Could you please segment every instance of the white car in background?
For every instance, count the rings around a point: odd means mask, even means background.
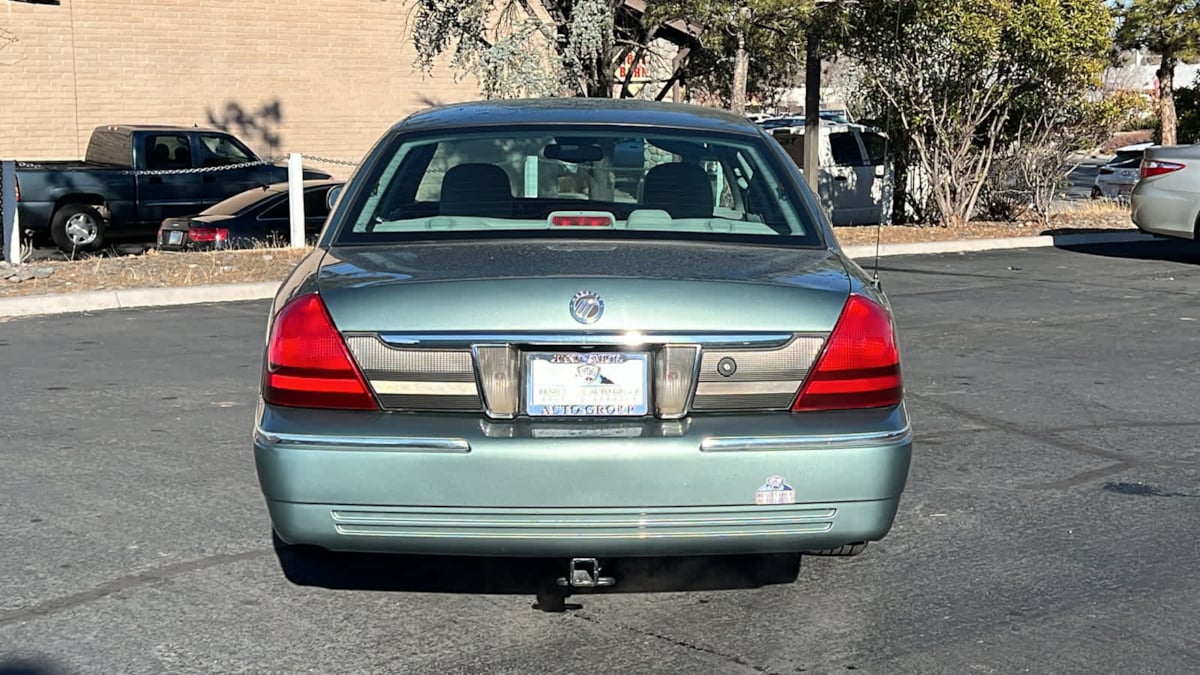
[[[819,154],[818,195],[833,225],[865,225],[889,222],[891,195],[891,173],[885,159],[888,137],[877,129],[863,125],[831,122],[823,120],[820,129],[822,137]],[[804,126],[770,128],[771,133],[798,166],[804,166]]]
[[[1100,167],[1091,191],[1091,198],[1096,199],[1110,199],[1127,200],[1140,177],[1140,166],[1146,149],[1153,147],[1152,143],[1147,142],[1118,148],[1114,157]]]

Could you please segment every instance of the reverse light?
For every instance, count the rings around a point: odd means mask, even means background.
[[[274,405],[307,408],[377,410],[378,406],[359,370],[353,361],[320,296],[314,293],[301,296],[291,301],[281,310],[272,327],[267,350],[267,360],[262,387],[263,400]]]
[[[205,227],[199,227],[191,226],[188,231],[189,239],[194,243],[211,243],[218,246],[228,241],[229,237],[229,231],[227,228]]]
[[[792,406],[793,412],[876,408],[897,405],[902,399],[903,390],[898,351],[893,323],[886,309],[874,301],[859,295],[851,295],[846,302],[843,312]]]
[[[1185,165],[1180,163],[1157,160],[1147,160],[1142,161],[1140,165],[1140,178],[1144,179],[1149,177],[1167,174],[1185,168]]]

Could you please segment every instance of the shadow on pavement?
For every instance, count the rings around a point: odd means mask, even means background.
[[[488,595],[493,594],[514,595],[531,594],[557,587],[556,580],[567,575],[568,559],[466,557],[332,553],[318,549],[284,546],[275,549],[284,575],[294,584],[332,589]],[[616,578],[615,586],[585,590],[585,592],[672,592],[745,589],[795,582],[799,574],[800,555],[781,554],[754,556],[716,556],[677,558],[643,558],[601,559],[602,575]]]
[[[1163,238],[1132,242],[1107,242],[1082,244],[1074,242],[1070,235],[1054,236],[1056,248],[1069,251],[1102,257],[1142,260],[1157,260],[1190,264],[1200,264],[1200,242],[1185,240]]]
[[[0,654],[0,675],[59,675],[66,674],[67,670],[56,665],[43,657],[31,658],[27,657],[17,658],[7,658]]]

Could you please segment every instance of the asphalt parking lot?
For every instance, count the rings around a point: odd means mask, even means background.
[[[726,590],[703,586],[676,592],[624,592],[571,598],[581,607],[556,616],[533,611],[531,595],[468,591],[488,585],[452,569],[397,593],[292,587],[278,573],[249,447],[266,306],[265,302],[104,313],[0,322],[0,425],[0,663],[44,673],[379,672],[429,673],[644,672],[789,673],[1192,673],[1200,662],[1200,440],[1200,245],[1159,241],[1113,246],[884,258],[880,274],[898,314],[916,446],[909,486],[893,533],[856,559],[804,558],[796,583]],[[669,587],[675,580],[648,574],[644,586]]]

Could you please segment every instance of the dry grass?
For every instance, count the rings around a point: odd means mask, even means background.
[[[16,283],[2,280],[7,274],[0,271],[0,297],[141,288],[183,287],[216,284],[271,281],[280,281],[310,249],[271,248],[232,251],[164,253],[151,250],[139,255],[97,256],[75,261],[55,260],[34,261],[21,267],[26,270],[54,270],[49,276]]]
[[[1048,225],[1034,221],[1012,222],[973,221],[962,227],[947,227],[935,225],[917,226],[886,226],[879,228],[872,226],[837,227],[834,232],[842,246],[870,244],[876,243],[877,231],[880,243],[910,243],[930,241],[950,241],[954,240],[1035,236],[1053,234],[1083,233],[1113,230],[1135,230],[1130,220],[1128,207],[1098,202],[1078,202],[1079,206],[1064,209],[1052,216]]]

